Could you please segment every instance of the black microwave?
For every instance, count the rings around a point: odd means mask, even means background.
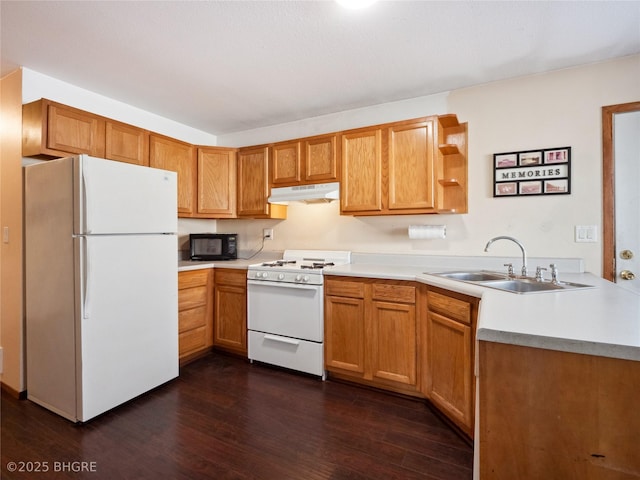
[[[191,260],[202,260],[206,261],[219,260],[232,260],[237,259],[237,234],[215,233],[207,233],[205,234],[190,234],[189,242],[190,244],[190,256]]]

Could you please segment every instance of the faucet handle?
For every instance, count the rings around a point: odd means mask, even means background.
[[[540,282],[543,281],[543,276],[542,271],[546,271],[548,269],[543,267],[538,266],[536,267],[535,280]]]
[[[553,284],[557,284],[559,283],[558,276],[558,269],[556,264],[553,263],[548,266],[551,268],[551,277],[552,275],[551,281]]]
[[[512,263],[506,263],[502,266],[504,266],[508,267],[508,275],[511,277],[515,276],[514,275],[514,271]]]

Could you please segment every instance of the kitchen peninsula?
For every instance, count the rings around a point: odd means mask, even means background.
[[[369,263],[358,263],[358,256],[354,254],[354,263],[326,271],[327,275],[380,278],[416,281],[425,285],[480,298],[476,335],[475,374],[477,378],[475,452],[476,478],[488,479],[539,478],[637,478],[640,474],[640,461],[635,450],[640,442],[640,413],[636,407],[638,386],[640,382],[640,297],[592,274],[577,271],[561,274],[561,280],[593,285],[593,289],[519,295],[448,279],[425,273],[464,268],[500,270],[496,257],[465,258],[461,257],[422,257],[420,262],[405,256],[392,256],[364,259]],[[531,259],[541,265],[548,264],[550,259]],[[562,265],[566,273],[572,267]]]
[[[533,265],[559,264],[561,280],[593,285],[590,289],[520,295],[435,276],[430,273],[456,269],[478,269],[501,270],[505,260],[512,260],[516,266],[519,260],[499,257],[449,257],[353,253],[352,264],[327,268],[324,272],[328,279],[339,278],[394,280],[416,283],[426,287],[479,299],[474,344],[474,372],[477,381],[475,439],[476,478],[596,478],[636,478],[640,471],[639,461],[633,450],[640,442],[640,414],[635,406],[640,378],[640,297],[594,275],[582,272],[582,261],[574,259],[530,259]],[[180,262],[180,270],[203,268],[246,268],[248,261],[207,263]],[[614,472],[627,472],[618,477]]]

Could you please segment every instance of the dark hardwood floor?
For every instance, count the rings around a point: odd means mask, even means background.
[[[472,449],[435,415],[423,402],[333,381],[322,382],[318,379],[283,371],[221,354],[214,353],[182,368],[180,378],[82,425],[76,425],[28,401],[20,401],[3,392],[1,408],[1,479],[262,479],[266,480],[363,479],[423,479],[460,480],[472,478]]]

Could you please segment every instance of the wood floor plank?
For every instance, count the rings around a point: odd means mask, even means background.
[[[334,381],[322,382],[317,378],[281,370],[218,353],[213,353],[182,368],[179,378],[82,425],[76,425],[28,401],[19,401],[3,391],[1,410],[1,478],[6,479],[129,479],[340,480],[345,479],[458,480],[471,479],[473,450],[421,401]],[[81,462],[93,462],[95,472],[59,471],[80,466]],[[25,471],[36,463],[47,464],[49,472]],[[14,461],[20,471],[8,471]]]

